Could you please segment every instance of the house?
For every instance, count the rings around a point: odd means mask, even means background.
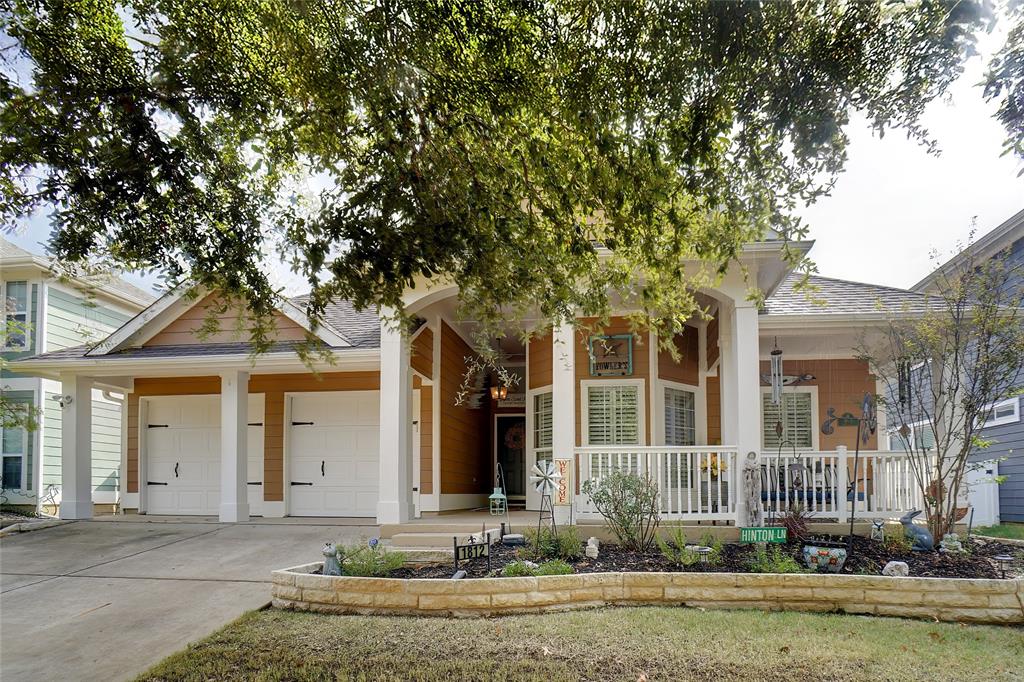
[[[93,514],[89,470],[97,454],[87,434],[97,411],[96,389],[125,393],[127,420],[120,485],[122,507],[142,513],[216,515],[223,521],[244,521],[251,515],[365,517],[383,524],[402,523],[418,515],[484,507],[498,479],[514,504],[537,510],[543,501],[527,479],[534,464],[551,461],[563,477],[552,501],[559,519],[597,519],[581,483],[616,468],[647,472],[658,481],[665,518],[737,523],[748,510],[742,491],[744,463],[753,455],[763,483],[760,504],[769,515],[800,502],[821,518],[837,519],[890,517],[920,502],[903,453],[888,451],[884,413],[865,420],[863,430],[848,424],[868,415],[879,384],[853,350],[861,333],[886,324],[879,300],[903,312],[920,309],[925,298],[919,293],[813,276],[822,306],[799,291],[779,240],[748,244],[716,286],[698,293],[710,319],[693,318],[672,342],[679,354],[662,351],[652,334],[632,334],[625,318],[617,317],[599,334],[568,324],[538,333],[523,345],[514,336],[493,340],[509,371],[522,379],[504,390],[488,372],[469,375],[469,400],[456,400],[467,369],[474,323],[456,319],[457,288],[441,282],[421,280],[407,290],[404,304],[420,323],[411,333],[400,333],[373,311],[358,311],[343,300],[330,307],[316,333],[334,359],[305,366],[294,350],[310,331],[303,297],[281,302],[273,348],[253,359],[244,334],[245,311],[213,291],[168,293],[96,345],[49,350],[18,363],[18,370],[59,382],[71,402],[63,406],[63,518],[84,518]],[[784,388],[776,403],[769,385],[769,358],[781,349]],[[763,310],[750,301],[741,266],[769,298]],[[201,323],[213,314],[221,317],[220,333],[200,334]],[[806,253],[811,241],[789,245]]]
[[[1024,421],[1021,416],[1024,411],[1024,396],[1017,396],[992,404],[981,437],[992,442],[991,446],[978,455],[986,460],[997,459],[999,475],[1007,476],[1005,482],[998,486],[999,515],[1003,521],[1024,522]],[[936,291],[941,281],[941,274],[953,271],[967,258],[973,256],[977,262],[996,257],[1005,258],[1007,263],[1014,267],[1024,267],[1024,209],[1013,216],[969,246],[966,250],[943,264],[913,287],[914,291],[926,293]],[[1016,287],[1024,286],[1022,278],[1018,276],[1006,284]]]
[[[4,334],[0,342],[3,359],[10,361],[99,341],[124,324],[153,301],[151,295],[117,278],[92,278],[63,283],[51,276],[49,259],[26,251],[0,237],[0,295],[5,303],[5,321],[16,323],[19,333]],[[20,428],[4,429],[2,435],[2,487],[6,504],[37,507],[59,502],[62,479],[61,449],[62,409],[57,400],[63,394],[60,383],[50,378],[41,378],[5,367],[0,370],[0,388],[9,401],[35,407],[40,428],[32,433]],[[91,458],[87,480],[93,502],[102,505],[114,505],[118,500],[121,455],[123,394],[99,389],[90,390],[93,408],[92,426],[89,431]]]

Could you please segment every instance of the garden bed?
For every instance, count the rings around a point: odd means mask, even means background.
[[[965,543],[966,554],[949,554],[893,550],[880,542],[855,536],[852,554],[842,569],[842,574],[879,575],[887,561],[906,561],[912,577],[981,578],[996,579],[1001,577],[1001,571],[992,557],[1005,554],[1014,557],[1014,562],[1007,566],[1007,577],[1024,575],[1024,548],[993,541],[973,539]],[[656,548],[646,552],[635,552],[607,543],[601,544],[598,559],[581,558],[567,560],[575,573],[597,573],[614,571],[643,572],[717,572],[752,573],[749,564],[755,552],[754,546],[731,543],[722,546],[719,563],[712,567],[699,563],[683,568],[672,563]],[[467,571],[467,577],[480,578],[498,575],[501,568],[522,556],[530,559],[528,547],[518,553],[516,548],[495,544],[492,548],[490,573],[484,557],[460,563],[460,568]],[[418,566],[406,566],[390,572],[387,577],[450,579],[454,571],[453,562]],[[779,545],[780,552],[792,557],[803,567],[800,543]]]

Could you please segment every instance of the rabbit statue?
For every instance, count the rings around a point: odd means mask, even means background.
[[[921,513],[921,510],[912,510],[899,519],[904,527],[906,536],[912,541],[912,545],[911,549],[915,551],[934,551],[934,539],[931,533],[928,529],[913,523],[913,519]]]

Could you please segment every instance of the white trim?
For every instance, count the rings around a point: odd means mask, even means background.
[[[658,402],[658,395],[664,393],[661,387],[660,366],[658,348],[659,339],[655,333],[652,331],[648,333],[649,361],[648,404],[657,406]],[[649,418],[650,440],[653,445],[663,445],[663,411],[654,408]],[[649,426],[645,423],[645,428]],[[662,437],[658,438],[660,433]]]
[[[28,343],[29,335],[35,342],[36,336],[31,319],[31,313],[33,301],[32,296],[33,281],[29,279],[12,278],[0,281],[0,312],[3,316],[5,329],[3,340],[3,345],[0,345],[0,352],[24,352],[33,350]],[[9,337],[6,333],[7,315],[24,315],[24,327],[22,334],[25,340],[25,344],[18,346],[9,345]],[[8,288],[11,283],[25,284],[25,310],[14,309],[9,313],[7,309]],[[38,314],[45,314],[41,308],[37,308]]]
[[[1002,417],[994,417],[983,424],[982,430],[1003,425],[1018,423],[1020,420],[1020,397],[1015,396],[985,406],[983,413],[995,413],[996,410],[1007,407],[1012,407],[1012,414]]]
[[[646,446],[647,442],[646,433],[646,405],[647,399],[645,387],[645,378],[611,378],[609,379],[585,379],[579,381],[580,391],[580,437],[583,447],[589,447],[589,387],[632,386],[637,387],[638,401],[638,443],[635,445]]]
[[[536,459],[536,452],[541,449],[534,446],[534,434],[536,417],[535,404],[535,397],[549,392],[553,395],[553,385],[547,385],[527,390],[526,397],[527,404],[526,409],[526,436],[527,440],[526,455],[526,470],[530,471]],[[540,502],[539,496],[532,486],[526,485],[527,510],[538,510]],[[553,414],[552,416],[552,441],[554,434]],[[554,452],[553,445],[550,449],[553,457]]]
[[[433,420],[432,445],[432,491],[429,501],[429,506],[423,506],[426,511],[441,511],[441,440],[440,436],[441,428],[441,385],[440,376],[441,354],[441,334],[440,319],[437,315],[433,321],[432,335],[432,367],[433,379],[431,387],[432,393],[432,416]]]
[[[811,448],[796,448],[797,451],[811,451],[816,452],[820,451],[820,433],[819,426],[821,422],[819,410],[818,385],[800,385],[798,386],[783,386],[783,394],[809,393],[811,397],[811,419],[810,424],[811,428],[812,444]],[[763,410],[763,396],[771,393],[771,386],[760,386],[759,402],[758,406],[761,414],[760,451],[769,451],[764,442],[765,430],[768,426],[764,419]]]
[[[665,446],[665,424],[664,420],[665,402],[665,389],[669,388],[680,391],[691,393],[694,399],[694,446],[701,445],[701,439],[700,424],[702,419],[706,422],[706,415],[702,413],[702,407],[699,397],[700,391],[698,386],[667,380],[659,380],[659,387],[656,397],[656,411],[663,416],[660,421],[661,429],[659,434],[660,438],[652,438],[657,446]]]
[[[291,494],[290,463],[292,410],[292,401],[294,393],[283,392],[284,413],[282,425],[282,487],[282,498],[283,508],[280,513],[282,517],[291,515]]]

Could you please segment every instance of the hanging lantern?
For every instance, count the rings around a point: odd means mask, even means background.
[[[490,392],[492,400],[503,400],[507,397],[508,393],[508,387],[504,385],[499,386],[494,386],[490,387]]]
[[[777,338],[775,348],[771,351],[770,358],[770,378],[772,393],[772,403],[775,405],[780,405],[782,398],[783,377],[782,370],[782,350],[777,347]]]

